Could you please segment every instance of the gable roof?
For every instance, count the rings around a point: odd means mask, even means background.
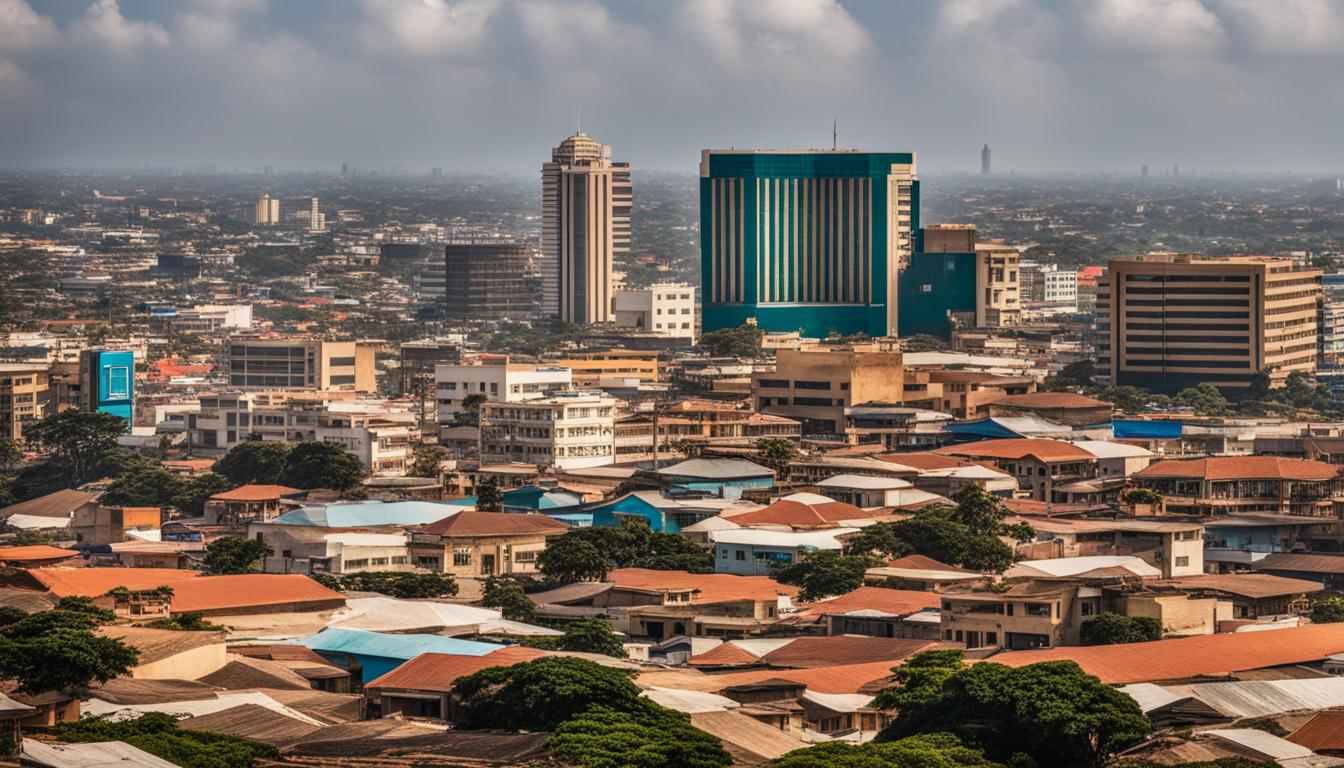
[[[483,655],[468,655],[428,652],[419,654],[405,663],[366,684],[365,689],[382,689],[393,688],[407,690],[449,692],[458,679],[490,667],[507,666],[543,657],[545,653],[537,649],[521,646],[512,646],[498,649]]]
[[[1071,647],[1000,653],[985,660],[1016,667],[1043,661],[1074,660],[1087,672],[1110,684],[1181,680],[1200,677],[1221,677],[1248,670],[1320,661],[1332,654],[1344,652],[1344,625],[1325,624],[1262,632],[1220,634],[1119,645]]]
[[[757,662],[760,657],[746,648],[732,642],[724,642],[705,652],[694,656],[688,660],[688,664],[693,667],[706,666],[730,666],[751,664]]]
[[[840,521],[861,519],[870,516],[860,508],[849,504],[832,500],[811,504],[789,499],[778,499],[762,509],[727,516],[726,519],[740,526],[769,525],[783,525],[795,528],[835,528]]]
[[[798,668],[826,668],[884,660],[900,660],[925,649],[936,642],[929,640],[873,637],[853,635],[838,635],[819,637],[800,637],[785,645],[760,657],[760,662],[775,667]]]
[[[91,567],[87,568],[44,568],[28,570],[27,574],[36,580],[49,591],[59,597],[73,596],[99,597],[116,588],[123,587],[134,591],[153,589],[162,586],[173,586],[175,591],[178,585],[202,575],[200,571],[173,569],[143,568]]]
[[[670,571],[636,568],[623,568],[611,572],[606,580],[618,587],[656,591],[673,591],[696,590],[692,602],[700,604],[745,599],[773,601],[780,595],[797,595],[798,587],[782,584],[766,576],[741,576],[721,573],[695,574],[684,571]]]
[[[22,502],[16,503],[0,509],[0,520],[14,515],[41,517],[69,518],[75,509],[98,498],[97,494],[70,489],[64,489]]]
[[[968,459],[926,451],[924,452],[902,453],[888,453],[876,456],[878,460],[910,467],[923,471],[941,469],[949,469],[973,465]]]
[[[277,500],[284,496],[301,493],[300,489],[279,485],[250,484],[238,487],[231,490],[212,495],[209,499],[219,501],[258,501]]]
[[[1316,752],[1326,751],[1337,752],[1344,749],[1344,710],[1319,710],[1314,716],[1286,737],[1287,740]]]
[[[1093,454],[1068,442],[1043,438],[1005,438],[945,447],[933,450],[934,453],[957,456],[997,459],[1019,459],[1027,457],[1033,457],[1045,462],[1079,460],[1088,460],[1094,458]]]
[[[1117,575],[1122,576],[1161,577],[1160,570],[1138,557],[1121,555],[1101,555],[1019,561],[1003,573],[1005,577],[1070,578],[1092,575],[1103,576]]]
[[[893,616],[901,616],[940,606],[940,598],[936,593],[922,591],[895,589],[872,586],[862,586],[850,592],[830,599],[802,606],[799,615],[806,618],[812,618],[846,613],[859,610],[876,611]]]
[[[561,534],[571,529],[570,525],[539,514],[514,514],[463,510],[453,515],[421,527],[419,532],[447,537],[477,537],[523,535],[542,535]]]
[[[1196,478],[1213,481],[1245,479],[1272,479],[1314,481],[1326,481],[1336,478],[1341,468],[1324,462],[1273,456],[1223,456],[1198,459],[1179,460],[1171,459],[1156,462],[1135,474],[1135,478]]]
[[[1294,572],[1332,574],[1344,572],[1344,555],[1334,554],[1280,553],[1269,553],[1251,566],[1257,570],[1280,570]]]

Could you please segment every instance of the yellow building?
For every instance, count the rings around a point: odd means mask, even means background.
[[[775,371],[752,373],[752,393],[754,408],[759,412],[788,417],[803,422],[803,434],[841,434],[845,428],[845,407],[866,403],[900,403],[904,397],[904,378],[901,352],[882,351],[876,343],[837,346],[815,345],[796,350],[778,350]]]
[[[577,388],[600,387],[603,379],[636,378],[642,383],[656,383],[660,378],[659,355],[658,351],[649,351],[622,349],[578,352],[567,358],[555,361],[556,366],[568,368],[572,371],[572,384]]]
[[[375,348],[352,341],[334,341],[311,338],[277,338],[233,337],[227,345],[227,366],[230,386],[234,388],[278,390],[291,389],[342,390],[373,393],[376,388],[375,363]]]
[[[1171,393],[1206,382],[1225,388],[1246,387],[1257,372],[1267,369],[1274,383],[1280,385],[1291,371],[1315,371],[1318,336],[1317,314],[1321,296],[1322,270],[1295,266],[1289,258],[1253,256],[1214,257],[1194,255],[1152,254],[1138,258],[1110,261],[1108,273],[1097,281],[1098,368],[1109,372],[1112,383]]]
[[[47,364],[15,363],[11,364],[0,364],[0,438],[15,440],[21,440],[25,424],[42,418],[48,414],[49,390],[48,368]]]

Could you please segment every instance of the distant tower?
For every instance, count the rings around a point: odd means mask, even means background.
[[[1141,167],[1141,177],[1147,178],[1149,169],[1148,164],[1143,164]]]
[[[255,205],[253,221],[258,225],[274,225],[280,223],[280,200],[270,197],[269,193],[263,193]]]
[[[321,232],[325,231],[325,216],[319,211],[319,198],[315,196],[310,198],[310,207],[308,219],[308,232]]]
[[[551,161],[542,165],[543,201],[542,240],[543,259],[542,278],[543,282],[542,315],[581,325],[612,321],[613,266],[617,257],[630,251],[630,210],[632,194],[629,164],[611,161],[611,149],[578,130],[552,150]]]
[[[991,151],[986,142],[981,152],[981,175],[991,175],[992,171],[991,166]]]
[[[1180,176],[1180,168],[1179,164],[1173,164],[1173,176]]]

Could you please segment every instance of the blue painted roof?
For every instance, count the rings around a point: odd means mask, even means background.
[[[1182,434],[1182,422],[1175,420],[1130,420],[1116,419],[1111,422],[1114,439],[1133,438],[1172,439],[1180,438]]]
[[[500,649],[501,645],[471,641],[429,634],[396,634],[344,629],[327,629],[319,633],[298,639],[297,643],[313,650],[365,656],[408,660],[421,653],[427,652],[475,656],[482,656]]]
[[[306,506],[282,515],[274,521],[280,524],[303,525],[338,528],[384,525],[421,525],[441,520],[460,511],[465,500],[458,500],[454,502],[412,501],[390,502],[359,502]]]

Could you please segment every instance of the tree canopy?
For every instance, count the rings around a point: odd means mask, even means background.
[[[491,576],[486,579],[483,589],[483,594],[480,602],[482,606],[498,609],[504,619],[523,622],[532,622],[535,618],[536,605],[525,593],[523,585],[514,579],[503,577]]]
[[[313,577],[330,588],[344,591],[375,592],[403,599],[449,597],[457,595],[459,589],[453,574],[430,572],[368,571],[341,575],[318,574]]]
[[[459,679],[454,686],[455,693],[461,697],[464,705],[460,724],[466,728],[500,728],[510,730],[550,731],[564,721],[599,704],[620,711],[636,711],[651,703],[642,699],[640,690],[625,672],[574,657],[549,656],[544,658],[504,667],[492,667]]]
[[[620,658],[627,658],[628,654],[624,647],[622,639],[615,631],[611,622],[600,617],[573,621],[566,625],[562,636],[528,637],[523,638],[522,644],[543,649],[600,654]]]
[[[306,490],[321,488],[346,491],[356,486],[365,475],[363,464],[355,457],[347,453],[339,445],[318,441],[306,441],[293,445],[285,458],[278,480],[279,484]]]
[[[1312,622],[1319,624],[1344,622],[1344,597],[1337,595],[1331,595],[1311,602],[1310,617]]]
[[[545,550],[538,557],[537,566],[548,580],[563,583],[604,579],[611,570],[626,567],[636,567],[663,570],[684,570],[696,573],[712,573],[714,568],[713,555],[681,536],[653,531],[643,521],[625,520],[620,525],[577,528],[549,541]]]
[[[501,512],[503,508],[503,496],[498,484],[494,478],[486,478],[477,485],[475,506],[476,510],[484,512]]]
[[[554,757],[584,768],[723,768],[733,762],[717,738],[692,726],[689,716],[663,707],[644,707],[632,712],[620,711],[607,706],[596,706],[557,725],[547,746]]]
[[[879,564],[880,560],[869,555],[845,555],[835,550],[821,550],[804,554],[798,561],[773,573],[775,578],[782,583],[800,586],[799,597],[805,601],[813,601],[847,593],[862,586],[866,570]]]
[[[213,470],[225,477],[236,485],[259,484],[270,485],[279,484],[284,465],[292,447],[291,444],[275,440],[248,440],[237,445],[227,451],[214,465]]]
[[[988,760],[981,750],[965,745],[956,736],[946,733],[916,735],[890,742],[855,745],[844,742],[829,742],[791,752],[770,763],[771,768],[1004,768],[1001,764]]]
[[[1136,616],[1132,617],[1110,612],[1103,612],[1099,616],[1082,622],[1080,626],[1080,639],[1082,645],[1095,645],[1122,644],[1149,641],[1161,639],[1163,630],[1161,620],[1155,617]]]
[[[116,639],[95,634],[96,626],[113,619],[111,612],[96,608],[86,598],[63,598],[54,609],[17,618],[12,613],[5,616],[0,627],[0,678],[16,680],[20,692],[34,694],[54,690],[80,695],[94,682],[101,683],[126,673],[137,662],[138,652]]]
[[[112,741],[122,741],[174,764],[196,768],[251,768],[255,759],[278,757],[278,751],[272,746],[224,734],[182,729],[170,714],[156,712],[144,714],[134,719],[115,721],[103,718],[90,717],[59,724],[54,733],[61,741],[74,743]]]
[[[797,459],[800,453],[793,441],[783,438],[763,438],[755,442],[756,452],[753,457],[754,461],[773,470],[778,478],[786,476],[790,463]]]
[[[755,325],[745,324],[737,327],[713,330],[702,334],[698,346],[700,350],[713,357],[755,358],[761,356],[764,331]]]
[[[50,454],[52,463],[67,487],[78,486],[99,478],[99,470],[104,454],[116,448],[118,437],[125,433],[127,426],[125,419],[104,412],[68,409],[36,421],[24,428],[24,437],[32,445]]]
[[[1001,572],[1013,563],[1013,550],[999,538],[1008,537],[1027,542],[1036,534],[1028,524],[1009,525],[1003,522],[1007,512],[1001,501],[976,484],[969,484],[954,494],[955,508],[932,508],[919,511],[913,517],[893,523],[879,523],[866,527],[846,543],[846,551],[851,554],[875,554],[897,558],[912,554],[920,554],[942,562],[979,571]]]
[[[206,545],[206,549],[203,559],[205,569],[210,575],[243,574],[253,572],[259,568],[265,558],[273,554],[273,549],[263,542],[235,536],[226,536],[215,540]]]
[[[108,486],[100,500],[105,506],[172,507],[188,515],[202,515],[208,497],[235,487],[230,480],[221,475],[211,472],[193,476],[184,476],[170,471],[143,459],[139,459],[122,469]]]

